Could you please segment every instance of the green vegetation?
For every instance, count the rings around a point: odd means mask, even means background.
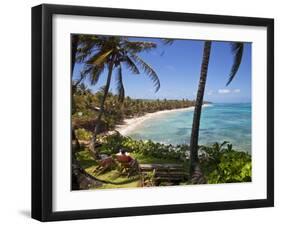
[[[75,156],[81,167],[87,170],[90,168],[96,167],[98,163],[96,162],[98,161],[94,160],[90,154],[89,150],[86,148],[81,148],[78,150],[77,151],[75,155],[77,156]]]
[[[100,138],[100,141],[103,145],[99,148],[99,152],[105,154],[116,154],[120,148],[123,148],[134,155],[139,161],[146,163],[164,163],[168,162],[172,163],[177,162],[186,162],[186,155],[187,145],[180,145],[176,146],[157,143],[155,143],[150,140],[146,141],[138,140],[133,140],[132,138],[128,137],[121,136],[120,134],[116,133],[116,134]]]
[[[105,114],[105,103],[107,99],[112,80],[113,72],[117,72],[116,80],[117,84],[118,102],[123,103],[125,96],[125,88],[123,84],[123,67],[127,67],[132,74],[140,74],[141,70],[151,79],[154,84],[156,93],[160,88],[160,81],[157,74],[151,66],[141,58],[140,54],[143,52],[149,52],[157,47],[156,43],[146,41],[132,41],[126,37],[116,36],[90,36],[92,35],[86,37],[92,44],[90,51],[86,52],[87,56],[82,58],[82,62],[85,62],[82,74],[84,75],[88,75],[93,85],[99,81],[102,74],[107,69],[106,83],[102,88],[102,96],[100,100],[98,115],[96,119],[93,136],[92,143],[90,147],[91,151],[96,155],[97,153],[95,149],[96,139],[97,135],[100,133],[100,129],[103,123],[102,118]],[[88,49],[88,43],[82,42],[80,46],[86,46]],[[80,52],[85,55],[85,49]]]
[[[91,140],[92,136],[91,132],[90,132],[83,128],[77,128],[79,129],[75,130],[76,138],[77,136],[78,140],[84,140],[88,141]]]
[[[203,146],[201,148],[207,156],[201,163],[203,167],[206,178],[207,176],[208,183],[213,184],[223,183],[244,182],[251,182],[252,167],[251,162],[251,157],[248,153],[242,152],[234,151],[231,144],[227,142],[224,142],[221,144],[216,143],[209,147]]]
[[[171,164],[175,163],[183,165],[183,170],[190,173],[189,179],[193,176],[196,169],[204,172],[199,174],[207,180],[197,180],[212,183],[246,182],[251,181],[251,158],[249,154],[233,150],[232,145],[226,142],[220,144],[216,143],[211,146],[198,146],[200,119],[208,68],[212,42],[205,40],[202,64],[196,101],[184,100],[157,100],[133,99],[126,97],[123,82],[123,68],[127,69],[133,75],[142,72],[152,80],[156,93],[160,88],[160,79],[152,67],[140,57],[143,52],[149,52],[157,48],[157,44],[149,41],[134,41],[126,37],[114,36],[82,35],[71,35],[71,41],[72,103],[72,141],[74,153],[72,160],[72,189],[81,189],[81,179],[89,186],[91,180],[99,181],[98,188],[111,188],[143,186],[142,176],[140,172],[130,175],[124,175],[125,166],[119,166],[113,158],[120,148],[125,149],[140,164]],[[107,131],[113,130],[117,124],[121,124],[125,118],[139,117],[147,113],[152,113],[158,111],[190,107],[195,105],[190,145],[166,145],[149,141],[140,141],[134,140],[129,137],[124,137],[117,133],[112,135],[105,135]],[[231,82],[239,68],[243,53],[243,43],[233,43],[232,48],[234,55],[234,61],[227,85]],[[106,76],[104,86],[94,94],[85,84],[86,79],[93,85],[97,84],[101,76]],[[103,166],[99,157],[105,153],[110,159],[110,167],[106,167],[97,174],[95,170]],[[144,181],[147,186],[154,186],[154,177],[156,173],[154,168],[153,172],[146,173]],[[112,81],[113,72],[116,73],[116,95],[109,92]],[[79,77],[73,75],[75,63],[83,64]],[[190,180],[185,179],[177,184],[191,184]],[[174,40],[161,40],[167,44],[172,44]],[[170,177],[168,181],[159,184],[171,184]]]
[[[98,165],[98,162],[92,158],[88,148],[79,148],[81,149],[76,152],[76,158],[78,161],[80,166],[89,174],[96,177],[101,180],[105,181],[110,183],[104,183],[101,187],[97,187],[98,189],[115,188],[123,188],[134,187],[138,187],[140,183],[140,180],[139,175],[135,175],[132,177],[128,177],[125,175],[121,175],[120,170],[116,167],[110,170],[108,170],[101,174],[97,176],[94,172],[94,171]],[[91,188],[95,189],[95,186]]]
[[[244,152],[239,152],[232,149],[232,145],[228,142],[223,142],[222,144],[216,143],[210,146],[200,146],[199,157],[204,174],[208,184],[228,183],[239,182],[251,182],[251,155]],[[179,145],[175,146],[156,143],[149,141],[134,140],[129,137],[124,137],[117,133],[112,135],[98,137],[99,142],[102,142],[102,146],[97,149],[102,154],[106,154],[109,156],[114,156],[120,148],[124,148],[135,159],[141,164],[167,164],[179,163],[183,165],[183,168],[187,173],[190,165],[189,156],[189,147],[186,145]],[[76,157],[82,167],[90,174],[97,177],[98,179],[106,181],[111,183],[106,183],[98,189],[107,188],[117,188],[140,187],[140,175],[135,174],[134,176],[130,177],[123,175],[118,167],[114,167],[106,171],[99,175],[95,175],[94,171],[98,165],[97,161],[93,159],[88,150],[85,148],[77,152]],[[153,178],[154,172],[149,172],[145,177],[147,185]],[[189,180],[184,180],[179,184],[186,185],[190,184]]]
[[[119,102],[119,96],[113,94],[109,92],[106,99],[104,109],[104,113],[101,119],[100,132],[103,132],[114,129],[116,124],[121,124],[125,118],[129,118],[142,116],[146,113],[150,113],[162,110],[167,110],[183,108],[189,107],[194,105],[194,102],[186,99],[180,100],[154,100],[132,99],[130,97],[126,97],[122,103]],[[73,128],[83,128],[93,132],[96,124],[96,119],[99,113],[99,104],[102,97],[102,92],[98,92],[94,94],[83,84],[77,86],[76,91],[73,96],[75,104],[72,117]]]

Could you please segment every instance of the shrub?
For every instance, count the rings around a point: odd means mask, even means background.
[[[80,129],[76,129],[75,132],[76,135],[79,140],[91,140],[92,136],[92,133],[83,128],[78,128]]]
[[[138,140],[134,140],[129,137],[125,137],[117,133],[116,134],[101,138],[98,140],[104,145],[98,150],[102,153],[110,154],[114,154],[118,152],[120,148],[128,149],[126,151],[161,159],[186,160],[186,156],[187,146],[185,145],[180,145],[176,146],[168,145],[157,143],[155,143],[150,140],[146,141]]]
[[[223,142],[222,144],[216,143],[210,146],[200,146],[200,162],[205,175],[209,183],[217,184],[218,183],[246,182],[251,181],[251,157],[248,153],[236,151],[232,149],[232,145],[228,142]],[[188,152],[188,145],[177,145],[177,146],[155,143],[150,140],[146,141],[138,140],[133,140],[132,138],[123,136],[118,133],[112,135],[98,138],[102,145],[99,149],[100,153],[112,154],[116,154],[120,148],[124,148],[129,152],[131,152],[140,157],[144,156],[148,158],[178,161],[187,161],[186,159]]]
[[[201,149],[207,153],[207,157],[203,163],[203,167],[205,170],[205,174],[209,183],[222,183],[243,182],[247,182],[251,181],[251,174],[252,168],[251,159],[251,155],[247,153],[243,152],[239,152],[232,149],[232,145],[227,142],[224,142],[221,144],[216,143],[210,147],[203,146]]]

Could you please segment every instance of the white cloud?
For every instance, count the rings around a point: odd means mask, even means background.
[[[228,89],[220,89],[219,88],[218,93],[222,94],[226,94],[232,92]]]
[[[233,92],[236,93],[240,93],[240,89],[234,89]]]

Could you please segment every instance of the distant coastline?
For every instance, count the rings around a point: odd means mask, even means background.
[[[124,120],[123,124],[116,125],[115,130],[119,132],[120,134],[124,136],[128,135],[128,133],[135,129],[145,121],[152,118],[157,117],[161,115],[177,112],[186,111],[192,111],[194,110],[194,106],[190,106],[192,107],[174,109],[168,110],[163,110],[151,113],[147,113],[144,115],[139,117],[135,117],[127,119],[124,119]],[[203,104],[203,107],[207,107],[213,105],[208,103],[209,104]]]

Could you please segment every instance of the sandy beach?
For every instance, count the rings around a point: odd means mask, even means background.
[[[140,117],[136,117],[128,119],[125,119],[123,124],[119,125],[116,126],[115,130],[119,132],[121,134],[125,136],[145,121],[152,118],[161,116],[167,114],[175,112],[185,111],[189,110],[190,111],[194,110],[194,106],[191,106],[193,107],[174,109],[170,110],[165,110],[159,111],[152,113],[148,113]],[[203,107],[206,107],[211,106],[210,104],[204,104]]]

